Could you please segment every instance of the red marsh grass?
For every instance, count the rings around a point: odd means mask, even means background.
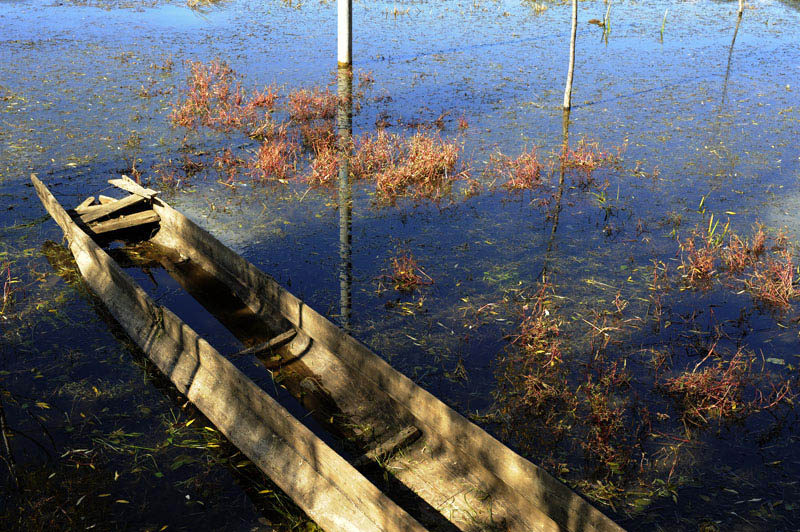
[[[459,155],[461,148],[458,144],[446,141],[437,135],[418,132],[403,144],[401,151],[391,164],[383,168],[376,176],[376,189],[383,198],[391,202],[411,190],[414,197],[423,198],[440,199],[447,191],[454,181],[460,180],[469,176],[469,171],[460,164]]]
[[[300,127],[300,135],[304,146],[313,153],[317,154],[325,150],[330,150],[335,148],[337,141],[337,137],[332,121],[322,121],[324,122],[303,123]]]
[[[310,172],[305,178],[308,183],[313,186],[328,186],[334,184],[338,177],[340,155],[334,146],[322,146],[316,153],[311,163]]]
[[[190,129],[203,127],[222,132],[230,132],[239,130],[252,135],[265,128],[265,124],[279,97],[277,88],[273,85],[260,90],[255,90],[249,95],[243,90],[236,74],[225,62],[215,59],[209,63],[189,62],[189,73],[187,81],[187,89],[184,97],[174,104],[170,117],[173,125]]]
[[[491,164],[499,169],[499,171],[507,176],[507,181],[502,185],[509,190],[529,190],[534,188],[541,184],[541,177],[543,166],[539,159],[536,148],[535,147],[528,150],[524,150],[515,158],[499,154],[492,157]]]
[[[768,258],[755,264],[752,274],[745,282],[748,289],[755,299],[780,309],[787,309],[791,304],[791,300],[798,294],[794,284],[794,276],[795,270],[791,254],[788,250],[781,251],[778,259]]]
[[[272,181],[279,181],[283,182],[295,175],[297,159],[298,147],[296,143],[286,138],[276,138],[261,143],[255,156],[249,163],[250,172],[254,179],[261,182]]]
[[[355,144],[355,151],[352,163],[352,173],[355,178],[362,179],[376,174],[382,171],[396,160],[401,149],[402,139],[399,135],[389,133],[380,128],[376,133],[365,133],[357,138]]]
[[[424,285],[429,285],[433,283],[433,279],[421,268],[416,260],[409,251],[405,251],[398,256],[390,259],[390,270],[389,277],[396,291],[411,292]]]
[[[330,119],[335,117],[338,103],[338,96],[326,88],[317,87],[312,89],[301,89],[291,92],[288,96],[288,109],[291,119],[298,122],[305,122],[316,119]]]
[[[683,253],[680,267],[684,273],[687,285],[694,287],[710,288],[710,281],[715,272],[716,261],[718,253],[718,247],[707,239],[701,237],[700,239],[696,233],[684,241],[680,246]]]
[[[681,245],[681,267],[685,284],[690,287],[708,289],[712,286],[711,282],[717,273],[717,264],[721,263],[730,280],[744,287],[756,300],[782,310],[788,308],[797,294],[795,283],[795,268],[791,252],[786,248],[790,245],[785,235],[779,231],[774,240],[774,245],[769,249],[770,238],[761,224],[755,224],[752,238],[745,239],[730,230],[727,223],[721,234],[715,236],[713,226],[709,222],[709,231],[703,231],[696,226],[691,235]],[[723,246],[724,236],[727,235],[727,245]]]
[[[710,358],[716,354],[712,351],[692,370],[667,379],[662,384],[664,390],[677,400],[685,422],[693,424],[707,423],[711,419],[719,419],[730,418],[756,406],[753,401],[747,401],[743,396],[746,386],[751,382],[750,371],[754,361],[754,356],[739,349],[729,360],[718,359],[713,365],[698,370]]]
[[[10,264],[6,262],[0,270],[5,278],[3,286],[3,296],[2,305],[0,308],[0,315],[4,315],[11,307],[13,303],[13,297],[14,289],[13,284],[17,281],[12,277]]]

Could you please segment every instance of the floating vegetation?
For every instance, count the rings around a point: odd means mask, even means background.
[[[706,424],[713,419],[728,419],[736,417],[743,417],[758,410],[770,410],[785,402],[790,404],[797,394],[792,381],[781,381],[777,383],[770,383],[770,390],[766,392],[754,380],[753,366],[756,361],[756,356],[739,349],[728,359],[712,348],[707,355],[690,370],[676,376],[665,379],[662,385],[667,393],[677,399],[685,423]],[[749,391],[750,397],[745,397]]]
[[[429,285],[433,283],[433,279],[421,268],[416,260],[409,251],[404,251],[399,256],[391,258],[390,263],[390,271],[388,278],[396,291],[411,292],[424,285]]]
[[[510,190],[521,190],[532,189],[541,184],[541,177],[543,166],[539,160],[536,148],[535,147],[528,150],[523,150],[515,159],[501,154],[497,154],[492,162],[493,168],[499,168],[500,172],[506,175],[507,179],[503,186]]]
[[[19,280],[13,277],[11,273],[11,267],[10,263],[4,263],[0,269],[0,275],[2,275],[3,281],[3,290],[2,305],[0,305],[0,315],[5,315],[12,307],[14,300],[15,284],[19,283]]]
[[[791,252],[787,248],[786,236],[780,232],[773,238],[769,237],[761,224],[756,224],[751,239],[745,239],[732,231],[727,223],[721,229],[712,214],[706,229],[695,228],[689,237],[680,244],[682,255],[681,264],[678,268],[682,271],[684,283],[693,288],[711,289],[713,281],[721,271],[727,274],[726,281],[736,286],[744,286],[757,301],[778,309],[787,309],[797,293],[795,285],[795,269]]]

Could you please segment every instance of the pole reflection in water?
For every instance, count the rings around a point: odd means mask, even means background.
[[[352,187],[350,177],[350,161],[353,146],[352,137],[352,67],[339,65],[337,78],[338,96],[337,119],[337,145],[339,169],[338,180],[339,238],[339,247],[340,265],[339,270],[340,292],[340,321],[342,328],[349,332],[351,326],[352,290]]]
[[[551,214],[553,222],[551,233],[546,250],[541,277],[543,282],[547,280],[549,269],[548,263],[551,257],[559,222],[560,213],[562,209],[562,199],[565,182],[565,159],[562,159],[561,163],[558,188],[556,193],[553,210]],[[562,117],[562,154],[566,155],[566,151],[568,148],[568,140],[570,113],[570,109],[564,109]]]

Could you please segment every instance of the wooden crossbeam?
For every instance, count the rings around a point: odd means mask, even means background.
[[[87,207],[79,213],[79,218],[82,222],[87,224],[141,202],[145,200],[143,197],[136,195],[131,195],[115,202]]]
[[[416,441],[421,435],[420,429],[415,426],[411,425],[404,428],[383,442],[370,449],[362,455],[355,459],[351,464],[355,467],[359,467],[388,458],[398,451]]]
[[[159,215],[151,210],[144,211],[124,216],[101,222],[90,224],[89,227],[94,234],[100,234],[135,227],[160,221]]]
[[[144,198],[150,200],[158,194],[158,191],[143,187],[127,176],[123,175],[120,179],[112,179],[107,182],[121,189]]]
[[[276,336],[268,341],[240,351],[233,355],[233,357],[238,357],[246,355],[255,355],[267,352],[270,352],[284,345],[290,341],[296,336],[297,332],[294,328],[287,331]]]
[[[98,197],[98,201],[102,204],[107,204],[112,203],[119,200],[115,198],[103,195],[99,195]]]

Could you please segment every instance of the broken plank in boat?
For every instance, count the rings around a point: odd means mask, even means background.
[[[100,234],[137,227],[158,222],[161,218],[152,210],[147,210],[127,215],[125,215],[105,221],[89,224],[89,229],[95,234]]]
[[[157,191],[143,187],[127,176],[123,175],[121,178],[108,180],[109,183],[121,189],[149,200],[152,200],[158,193]]]
[[[146,200],[143,197],[132,194],[122,199],[106,204],[89,206],[76,213],[80,221],[86,224],[93,222],[107,216],[109,216],[122,210],[134,206]]]
[[[95,198],[94,196],[89,196],[75,208],[75,211],[80,214],[81,213],[88,207],[94,204]]]
[[[235,353],[232,357],[238,357],[246,355],[260,355],[264,353],[270,353],[274,350],[284,345],[290,341],[296,336],[297,332],[295,329],[291,329],[267,341]]]

